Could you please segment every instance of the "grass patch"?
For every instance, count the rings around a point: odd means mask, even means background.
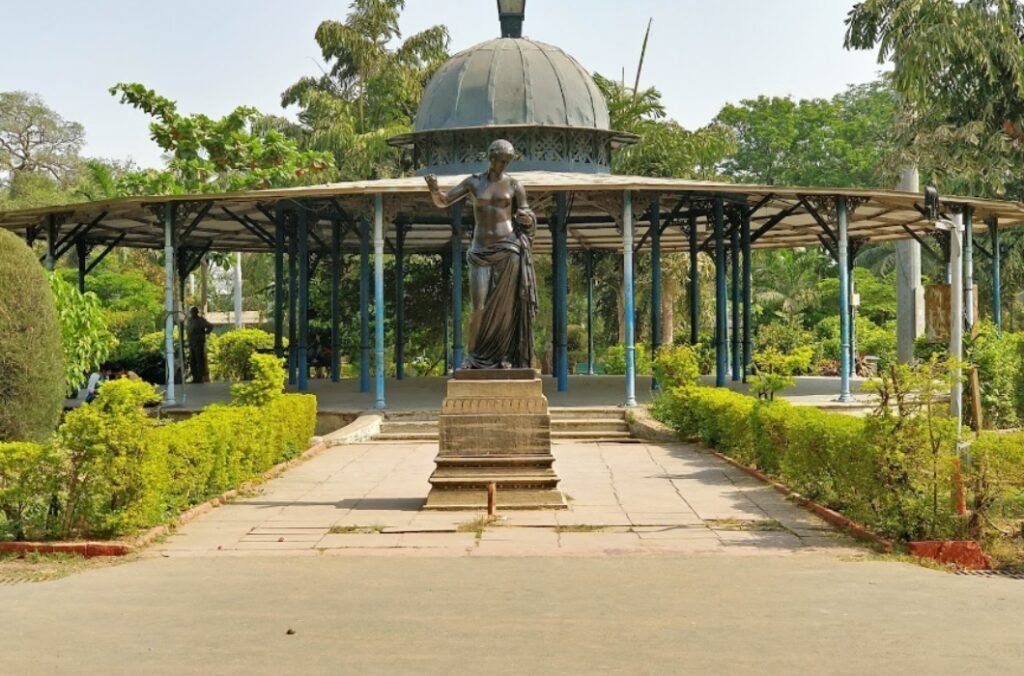
[[[855,562],[868,562],[901,563],[913,565],[933,570],[950,573],[955,572],[956,567],[951,565],[941,563],[932,559],[915,557],[905,553],[895,552],[890,553],[876,552],[867,552],[860,554],[840,557],[842,561]]]
[[[727,519],[708,519],[704,521],[711,529],[730,531],[766,531],[771,532],[786,531],[785,527],[781,523],[774,519],[762,520],[754,520],[734,519],[731,518]]]
[[[44,554],[31,552],[21,556],[14,554],[0,554],[0,584],[9,584],[25,582],[41,582],[60,579],[76,573],[91,569],[106,567],[134,560],[137,556],[87,558],[73,554],[62,553]]]
[[[491,525],[497,520],[493,517],[484,515],[477,519],[456,525],[456,532],[471,532],[475,534],[476,539],[481,539],[483,533],[489,525]]]
[[[373,525],[367,526],[352,525],[348,526],[334,526],[329,529],[328,534],[380,534],[385,527],[381,525]]]
[[[575,524],[571,525],[562,525],[556,526],[555,531],[557,533],[587,533],[604,531],[607,527],[602,525],[582,524]]]
[[[991,557],[993,569],[1013,573],[1019,573],[1024,572],[1024,540],[1018,537],[1009,537],[997,536],[986,539],[982,544],[983,550]]]

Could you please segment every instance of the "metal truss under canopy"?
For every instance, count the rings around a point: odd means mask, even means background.
[[[690,227],[695,229],[697,245],[707,251],[713,238],[713,203],[716,196],[724,199],[726,219],[733,223],[749,213],[752,248],[834,247],[837,233],[836,201],[845,196],[849,210],[848,236],[853,242],[872,243],[932,236],[933,228],[922,213],[922,195],[895,191],[748,185],[644,177],[512,170],[511,174],[522,183],[541,222],[534,248],[540,254],[552,251],[551,228],[559,192],[567,195],[566,243],[569,250],[620,250],[622,246],[622,197],[625,190],[632,193],[636,250],[649,250],[652,207],[657,202],[661,252],[690,250]],[[333,223],[340,223],[342,253],[360,253],[359,224],[372,221],[374,195],[383,195],[386,242],[392,245],[402,229],[405,254],[448,252],[452,237],[451,214],[432,205],[423,178],[409,177],[258,191],[128,198],[0,213],[0,227],[34,240],[52,235],[59,246],[110,246],[161,249],[165,246],[162,204],[173,203],[182,214],[175,227],[176,247],[194,250],[274,252],[275,214],[304,210],[308,225],[310,253],[329,253]],[[997,218],[1000,229],[1024,225],[1024,205],[1014,202],[945,196],[943,209],[973,208],[973,228],[984,233],[988,221]],[[468,240],[472,232],[472,209],[464,209],[463,236]],[[442,189],[449,189],[463,179],[459,175],[439,178]]]

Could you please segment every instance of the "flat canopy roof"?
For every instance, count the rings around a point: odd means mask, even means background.
[[[722,196],[728,214],[744,206],[750,213],[753,248],[815,247],[832,240],[835,231],[833,197],[846,196],[850,208],[849,237],[855,241],[871,243],[923,237],[933,230],[921,212],[922,194],[893,191],[751,185],[618,175],[542,172],[512,172],[524,186],[540,222],[535,243],[536,252],[551,251],[549,223],[558,192],[568,193],[568,247],[572,249],[621,250],[622,192],[631,190],[636,237],[640,250],[649,247],[650,205],[658,201],[662,229],[662,251],[688,251],[688,224],[695,222],[699,245],[706,246],[711,232],[711,199]],[[325,251],[330,243],[332,217],[342,222],[342,252],[359,252],[359,239],[355,224],[362,218],[373,220],[373,195],[383,194],[386,237],[392,243],[399,223],[406,225],[405,253],[440,253],[448,250],[451,237],[450,215],[432,204],[422,176],[243,192],[137,197],[14,211],[0,212],[0,227],[33,239],[45,237],[51,216],[56,226],[58,242],[160,249],[165,245],[161,213],[165,203],[181,204],[177,246],[197,250],[262,252],[273,251],[275,207],[307,209],[311,251]],[[1000,228],[1024,225],[1024,206],[1015,202],[944,196],[943,209],[972,206],[974,229],[983,230],[988,219],[998,219]],[[439,176],[442,191],[455,186],[464,176]],[[472,234],[472,208],[464,209],[464,236]]]

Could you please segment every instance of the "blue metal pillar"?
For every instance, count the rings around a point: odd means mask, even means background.
[[[593,250],[587,249],[585,255],[585,259],[587,283],[587,375],[594,375],[594,351],[593,328],[593,281],[594,271]]]
[[[286,238],[283,222],[284,215],[280,207],[275,207],[275,239],[274,262],[275,285],[274,292],[274,345],[275,355],[279,358],[283,358],[285,288],[284,255]]]
[[[1001,319],[1001,251],[998,224],[998,217],[992,217],[988,224],[991,240],[992,257],[993,313],[993,321],[996,326],[997,330],[1001,331],[1002,322]]]
[[[752,278],[751,253],[750,211],[744,208],[742,219],[741,230],[742,264],[743,339],[743,381],[746,381],[751,372],[752,358]]]
[[[288,233],[289,247],[289,261],[288,265],[289,271],[289,301],[288,305],[289,321],[289,342],[287,364],[289,384],[295,384],[297,379],[298,321],[298,316],[297,312],[299,292],[298,285],[298,244],[295,230],[293,226]]]
[[[369,327],[369,265],[370,241],[369,224],[365,218],[361,218],[359,227],[360,241],[360,267],[359,288],[360,310],[360,392],[365,393],[370,391],[370,350]]]
[[[713,221],[715,244],[715,262],[716,282],[715,305],[716,327],[715,335],[716,349],[716,387],[725,386],[728,367],[727,318],[727,295],[725,270],[726,262],[724,235],[724,205],[721,197],[715,197],[713,204]]]
[[[175,405],[175,361],[173,332],[175,323],[174,312],[174,224],[175,209],[173,203],[165,203],[163,208],[165,293],[164,336],[166,379],[166,387],[164,401],[165,405]],[[51,228],[49,235],[48,250],[52,247],[54,239],[52,235],[55,228]],[[48,253],[48,262],[53,260],[53,256]]]
[[[298,346],[296,364],[298,390],[304,392],[308,390],[308,346],[309,324],[308,302],[309,298],[309,273],[308,226],[307,211],[304,205],[300,204],[297,208],[297,244],[298,266]]]
[[[635,388],[636,374],[634,323],[633,237],[632,195],[629,190],[623,192],[623,217],[622,221],[623,235],[624,316],[625,332],[626,378],[626,406],[636,406]]]
[[[730,295],[732,333],[731,368],[731,380],[737,382],[741,380],[741,352],[742,346],[740,330],[740,245],[740,223],[734,214],[731,225],[730,248],[730,270],[731,274]]]
[[[462,318],[463,302],[462,298],[463,284],[462,222],[464,202],[460,201],[450,207],[452,223],[451,260],[452,272],[452,296],[453,370],[461,368],[463,360],[463,351]]]
[[[690,214],[688,226],[689,246],[689,286],[688,290],[690,318],[690,345],[695,346],[699,340],[699,287],[698,264],[698,248],[696,215]]]
[[[450,371],[451,365],[451,361],[449,347],[449,333],[450,297],[448,291],[451,281],[450,277],[449,256],[443,253],[440,258],[441,262],[442,286],[444,298],[443,329],[443,374],[447,375]]]
[[[342,229],[339,215],[333,214],[331,221],[331,344],[330,348],[331,356],[331,380],[336,383],[340,381],[340,306],[341,256]]]
[[[395,358],[396,380],[404,380],[404,328],[405,320],[404,305],[405,299],[404,276],[404,246],[407,227],[405,223],[400,222],[396,224],[395,243],[395,290],[396,294],[395,307]]]
[[[557,381],[557,392],[568,391],[568,272],[567,249],[567,196],[564,191],[556,194],[556,213],[552,223],[553,256],[556,264],[554,270],[554,309],[555,313],[554,340],[554,364]]]
[[[963,262],[964,316],[965,326],[969,333],[975,323],[974,308],[974,295],[973,291],[974,281],[973,240],[973,207],[965,206],[963,214],[964,225],[963,246]]]
[[[384,292],[384,236],[383,213],[383,196],[377,193],[374,197],[374,264],[375,308],[374,314],[375,332],[375,397],[374,408],[381,410],[386,408],[384,389],[385,362],[384,355],[384,329],[385,315]]]
[[[656,198],[650,205],[649,238],[651,242],[651,359],[656,358],[661,342],[661,313],[662,291],[660,224],[660,198]],[[660,389],[659,381],[651,375],[651,389],[656,391]]]
[[[839,402],[852,401],[850,386],[851,363],[850,346],[851,322],[850,307],[850,272],[848,242],[848,217],[847,200],[845,196],[837,196],[838,245],[838,261],[840,289],[840,334],[841,346],[840,389]]]

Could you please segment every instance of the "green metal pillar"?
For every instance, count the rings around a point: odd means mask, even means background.
[[[564,191],[556,194],[556,214],[552,224],[553,254],[555,263],[554,272],[555,314],[554,337],[554,364],[557,381],[557,392],[568,391],[568,272],[567,249],[567,196]]]
[[[462,331],[463,289],[463,264],[462,241],[463,201],[459,201],[450,207],[452,228],[451,253],[452,279],[452,296],[453,370],[461,368],[463,361],[463,335]]]
[[[365,393],[370,391],[370,349],[369,326],[369,271],[370,239],[369,222],[364,218],[360,218],[360,266],[359,289],[360,311],[360,392]]]
[[[297,245],[298,267],[298,346],[296,364],[298,391],[303,392],[308,391],[308,377],[309,373],[308,360],[309,314],[308,310],[309,290],[309,279],[308,220],[306,206],[300,204],[297,209]]]
[[[76,240],[75,244],[78,273],[78,284],[79,292],[84,294],[86,290],[87,260],[89,248],[85,242]],[[184,285],[184,278],[180,281]],[[182,294],[182,299],[185,297]]]
[[[713,204],[716,286],[715,301],[716,329],[715,333],[716,351],[716,387],[725,386],[728,367],[728,355],[727,326],[728,318],[726,278],[725,270],[726,264],[724,222],[724,205],[721,197],[715,197]]]
[[[1002,322],[1001,319],[1001,252],[998,223],[998,217],[992,217],[988,224],[991,240],[992,257],[993,315],[993,321],[999,331],[1001,331]]]
[[[274,346],[275,354],[279,359],[284,356],[283,342],[284,338],[284,314],[285,296],[284,261],[286,237],[284,223],[284,212],[278,205],[275,209],[275,235],[274,268],[275,281],[274,292]]]
[[[741,380],[741,354],[742,344],[740,330],[740,235],[740,223],[734,214],[731,219],[730,240],[730,270],[731,274],[730,295],[732,333],[731,356],[731,380],[737,382]]]
[[[688,226],[689,246],[689,286],[688,290],[689,300],[690,328],[690,345],[695,346],[699,340],[699,290],[698,257],[697,223],[695,214],[690,214]]]
[[[375,307],[374,314],[375,336],[375,409],[382,410],[386,408],[384,392],[385,372],[384,331],[385,315],[384,288],[384,236],[383,213],[383,198],[382,194],[375,194],[374,199],[374,287]]]
[[[850,385],[851,359],[850,348],[851,319],[850,308],[850,272],[848,243],[848,217],[847,200],[845,196],[837,196],[838,243],[838,264],[840,280],[840,336],[841,346],[840,389],[839,402],[847,402],[852,400]]]
[[[624,309],[626,369],[626,393],[625,406],[629,407],[637,405],[635,394],[636,371],[635,348],[635,323],[633,263],[633,229],[632,196],[629,190],[623,192],[623,245]]]
[[[750,211],[744,208],[741,227],[742,269],[743,336],[743,381],[746,381],[751,372],[752,360],[752,278],[751,253]]]
[[[587,283],[587,375],[594,375],[594,351],[593,328],[593,302],[594,268],[593,251],[588,248],[585,253],[585,259]]]
[[[395,235],[395,290],[396,294],[395,307],[395,358],[396,380],[404,380],[404,351],[405,341],[404,334],[405,314],[404,310],[405,298],[404,275],[404,246],[407,229],[407,225],[400,222],[396,224],[397,229]]]
[[[442,281],[442,289],[444,297],[443,330],[443,374],[447,375],[450,371],[451,367],[451,358],[449,348],[449,320],[451,300],[448,291],[451,282],[449,254],[443,252],[440,257]]]
[[[660,199],[655,199],[650,206],[649,238],[651,242],[651,360],[656,357],[661,341],[661,312],[662,290],[661,257],[660,226]],[[660,390],[658,380],[652,376],[651,383],[652,390]]]
[[[331,380],[336,383],[340,381],[340,294],[341,270],[341,251],[342,229],[339,215],[333,214],[331,221],[331,343],[330,347],[331,357]]]

